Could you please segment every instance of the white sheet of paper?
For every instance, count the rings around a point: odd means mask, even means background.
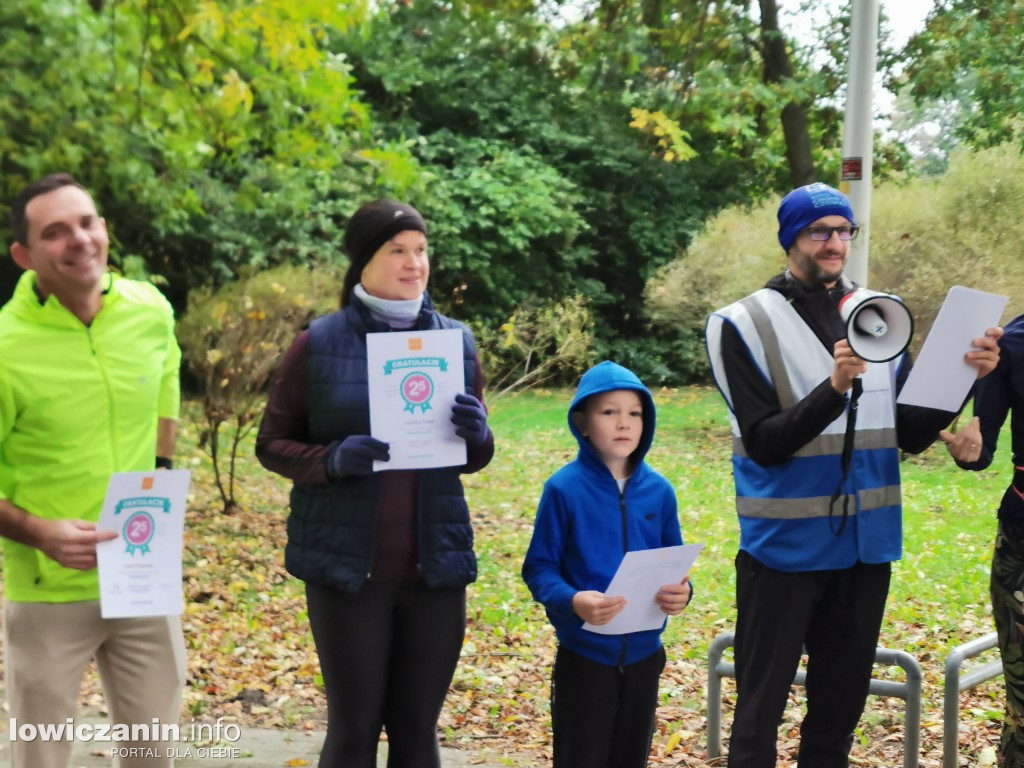
[[[182,567],[183,537],[186,505],[191,473],[187,470],[161,470],[142,472],[115,473],[111,476],[97,529],[118,531],[119,538],[96,545],[102,618],[116,618],[179,615],[183,612]]]
[[[384,462],[374,461],[374,470],[420,469],[463,465],[467,462],[466,442],[455,434],[455,426],[450,422],[455,395],[465,391],[465,380],[463,366],[463,337],[460,328],[426,331],[371,333],[366,335],[371,435],[390,444],[390,461]]]
[[[1009,298],[960,286],[953,286],[949,291],[897,400],[901,404],[922,406],[949,411],[958,411],[977,377],[977,369],[966,362],[963,357],[971,348],[973,339],[982,337],[987,328],[997,326]]]
[[[604,595],[612,597],[624,596],[627,600],[625,607],[608,623],[596,626],[585,621],[583,628],[599,634],[614,635],[660,628],[667,617],[654,600],[661,586],[680,582],[689,571],[703,547],[700,543],[647,550],[631,551],[626,553]]]

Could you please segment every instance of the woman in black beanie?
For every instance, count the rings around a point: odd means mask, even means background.
[[[257,438],[256,453],[264,467],[293,480],[285,562],[288,572],[305,582],[310,623],[321,664],[328,704],[328,731],[319,762],[321,768],[374,768],[381,729],[388,731],[388,768],[440,768],[436,723],[458,659],[465,632],[465,586],[476,578],[472,530],[459,474],[481,470],[493,456],[493,441],[482,400],[483,378],[472,335],[465,326],[434,311],[426,291],[429,269],[425,223],[416,208],[389,200],[376,200],[361,207],[351,218],[342,243],[351,261],[343,285],[341,310],[314,321],[289,348],[277,373]],[[451,419],[467,444],[467,464],[461,467],[373,472],[373,460],[388,461],[389,445],[370,436],[365,333],[369,332],[461,328],[466,391],[456,396]]]

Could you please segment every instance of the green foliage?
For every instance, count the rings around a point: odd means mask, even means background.
[[[1024,237],[1024,224],[1018,224],[1024,200],[1024,160],[1014,144],[983,150],[954,152],[948,171],[943,176],[914,178],[902,183],[891,181],[880,184],[873,194],[868,283],[872,289],[901,295],[915,316],[915,349],[919,348],[950,286],[959,284],[1012,297],[1004,316],[1009,319],[1024,310],[1024,263],[1020,261],[1018,244]],[[685,254],[649,281],[646,292],[647,309],[656,327],[673,327],[681,333],[702,333],[707,314],[752,292],[785,267],[786,259],[776,239],[778,200],[770,200],[754,208],[728,208],[710,220]]]
[[[627,362],[650,381],[681,381],[699,374],[699,333],[653,325],[644,307],[644,286],[657,270],[678,258],[703,220],[728,205],[764,199],[787,186],[789,175],[779,114],[786,103],[807,104],[815,163],[827,178],[838,161],[837,67],[820,69],[798,45],[791,48],[794,76],[768,86],[758,26],[747,1],[639,0],[554,7],[525,0],[319,3],[314,0],[118,0],[10,0],[0,11],[0,199],[9,200],[23,183],[48,171],[71,170],[94,191],[112,233],[114,259],[126,273],[157,278],[180,310],[193,289],[227,283],[244,269],[339,261],[341,235],[349,214],[363,201],[387,194],[419,206],[430,223],[434,295],[454,314],[487,327],[499,325],[517,310],[580,293],[593,316],[596,354]],[[833,49],[829,58],[842,59],[840,16]],[[902,162],[897,146],[876,165]]]
[[[683,256],[666,266],[648,282],[645,293],[646,308],[654,328],[672,328],[679,337],[701,338],[708,313],[758,289],[772,276],[785,268],[786,258],[776,237],[777,225],[776,213],[779,199],[768,199],[756,207],[730,207],[710,219]],[[705,353],[701,344],[690,347],[689,370],[695,378],[708,372]]]
[[[1024,311],[1024,262],[1020,259],[1019,244],[1024,238],[1024,225],[1019,217],[1024,203],[1024,160],[1016,145],[1006,145],[983,150],[960,149],[951,154],[949,169],[943,176],[878,187],[872,202],[871,254],[869,263],[871,288],[901,295],[915,316],[915,348],[922,342],[950,286],[958,284],[1011,297],[1003,321]]]
[[[337,292],[342,276],[339,268],[326,264],[311,268],[289,266],[262,271],[248,270],[240,279],[217,290],[202,289],[191,292],[187,313],[178,324],[177,333],[188,366],[201,382],[205,424],[198,442],[212,460],[216,483],[226,512],[231,514],[236,508],[236,462],[239,445],[255,426],[259,408],[267,386],[280,358],[304,325],[316,315],[323,314],[337,306]],[[221,441],[221,427],[229,423],[232,430],[226,456]]]
[[[531,16],[503,16],[502,8],[479,12],[471,5],[440,6],[427,0],[391,8],[376,18],[366,43],[351,51],[357,80],[395,141],[408,136],[411,150],[430,179],[418,200],[430,219],[435,268],[432,277],[433,292],[457,312],[486,327],[503,323],[517,308],[579,292],[590,302],[596,333],[616,359],[648,332],[642,308],[643,285],[655,268],[675,257],[703,214],[741,193],[721,175],[719,159],[710,155],[679,161],[689,143],[679,122],[667,112],[639,104],[635,93],[586,83],[592,74],[571,29],[556,29]]]
[[[520,307],[496,330],[484,325],[475,332],[482,364],[488,375],[488,385],[492,398],[517,390],[551,382],[572,382],[595,361],[593,321],[585,299],[578,295],[535,306]]]
[[[971,146],[988,147],[1011,141],[1021,142],[1023,125],[1020,117],[1024,110],[1024,92],[1021,63],[1024,57],[1024,5],[1018,0],[951,0],[937,5],[928,18],[925,30],[910,40],[904,53],[907,67],[901,79],[918,104],[938,103],[955,106],[955,129],[958,137]]]
[[[434,179],[425,197],[431,217],[430,240],[434,263],[431,280],[435,292],[461,306],[460,313],[493,318],[539,296],[572,291],[574,271],[583,255],[572,243],[578,232],[586,226],[576,209],[583,197],[573,184],[529,147],[518,147],[507,141],[460,136],[441,128],[417,154]]]
[[[0,78],[5,84],[0,113],[0,200],[9,201],[25,182],[58,169],[75,173],[94,193],[109,222],[116,259],[168,278],[172,300],[181,307],[190,288],[234,277],[242,267],[329,258],[338,248],[340,224],[363,198],[385,192],[402,195],[418,180],[418,170],[404,146],[374,139],[369,112],[356,93],[345,57],[330,50],[332,42],[361,30],[368,13],[362,0],[325,5],[311,0],[267,0],[256,5],[228,0],[121,1],[104,3],[102,16],[83,3],[64,0],[11,0],[0,9]]]

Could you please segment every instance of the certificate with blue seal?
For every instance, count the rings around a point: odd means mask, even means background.
[[[177,615],[183,613],[182,558],[185,513],[191,473],[187,470],[156,470],[143,472],[114,473],[111,477],[96,529],[117,533],[117,538],[97,544],[97,565],[99,578],[101,615],[105,618],[120,618]]]
[[[457,328],[427,331],[372,333],[366,335],[371,436],[390,444],[390,460],[386,462],[374,461],[374,470],[418,469],[465,465],[467,459],[465,440],[456,435],[450,419],[455,396],[465,389],[462,331]]]

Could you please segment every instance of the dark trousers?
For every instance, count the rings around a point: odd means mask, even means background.
[[[328,704],[328,730],[319,763],[320,768],[374,768],[381,729],[388,731],[388,768],[440,768],[436,725],[459,657],[465,630],[465,589],[427,589],[421,582],[367,582],[357,595],[306,583],[309,619],[320,662]]]
[[[802,723],[799,768],[846,768],[854,731],[866,701],[891,572],[890,564],[857,564],[849,569],[790,573],[772,570],[742,550],[736,558],[738,616],[735,645],[738,700],[731,734],[728,764],[730,768],[770,768],[777,764],[776,738],[804,645],[808,655],[806,684],[807,714]]]
[[[1024,523],[1000,520],[992,564],[990,587],[994,618],[1003,668],[1006,693],[1006,709],[999,751],[999,765],[1008,768],[1024,768],[1024,634],[1021,629],[1021,618],[1024,613],[1024,564]]]
[[[554,739],[554,768],[644,768],[647,764],[655,723],[659,677],[665,665],[666,656],[663,648],[636,663],[619,667],[598,663],[559,646],[557,651],[552,680],[551,708]]]

